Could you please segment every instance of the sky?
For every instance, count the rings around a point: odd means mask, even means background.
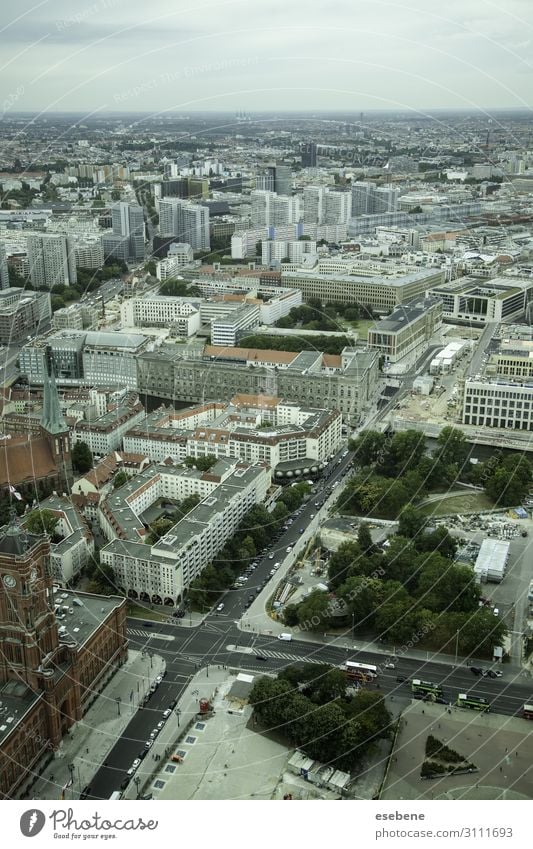
[[[533,96],[533,3],[529,0],[339,0],[196,0],[20,0],[10,3],[0,5],[0,115],[20,111],[45,112],[81,112],[87,116],[105,112],[229,111],[352,110],[392,109],[397,110],[531,108]]]

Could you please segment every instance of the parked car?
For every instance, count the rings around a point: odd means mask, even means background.
[[[146,741],[144,747],[147,752],[152,746],[154,741],[152,739]]]
[[[172,712],[170,709],[166,709],[163,713],[163,717],[166,719],[170,716]]]

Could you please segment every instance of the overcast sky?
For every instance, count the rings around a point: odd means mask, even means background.
[[[102,111],[243,110],[401,109],[531,107],[533,88],[533,0],[292,0],[101,0],[4,0],[0,7],[0,109],[4,114],[16,111],[72,111],[90,113]]]

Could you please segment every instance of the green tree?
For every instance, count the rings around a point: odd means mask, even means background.
[[[464,433],[460,429],[448,426],[443,428],[437,439],[437,454],[438,458],[445,466],[454,464],[461,468],[465,463],[468,456],[469,450]]]
[[[72,450],[72,462],[75,470],[82,475],[87,473],[93,466],[93,457],[88,445],[84,441],[76,442]]]
[[[359,526],[357,534],[357,540],[360,550],[365,555],[371,555],[375,549],[374,543],[373,543],[370,530],[368,524],[363,521]]]
[[[423,530],[426,524],[427,520],[423,513],[412,505],[409,504],[400,512],[399,519],[398,533],[402,536],[409,538],[416,538]]]
[[[313,630],[322,631],[327,627],[329,620],[329,612],[330,602],[328,594],[319,590],[315,590],[309,594],[305,600],[298,606],[298,617],[300,626],[308,630]]]
[[[501,506],[518,506],[530,490],[532,478],[532,466],[528,459],[521,455],[508,455],[500,461],[486,481],[485,492],[495,503]]]
[[[41,535],[46,534],[50,537],[54,536],[59,519],[51,510],[45,509],[31,512],[26,518],[24,523],[29,533]]]
[[[113,489],[117,489],[125,484],[129,479],[129,478],[126,472],[121,469],[115,476],[113,480]]]
[[[406,430],[395,434],[390,442],[386,453],[381,464],[385,474],[396,477],[417,466],[425,452],[425,438],[424,434],[414,430]]]
[[[349,449],[355,453],[353,461],[356,465],[364,467],[375,463],[383,452],[386,444],[386,437],[382,432],[368,430],[359,434],[356,439],[349,441]]]

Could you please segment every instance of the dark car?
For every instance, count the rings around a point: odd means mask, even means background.
[[[256,655],[255,659],[259,661],[265,661],[268,659],[264,656],[260,655]]]
[[[486,678],[487,677],[494,679],[499,677],[496,672],[495,672],[492,670],[487,670],[485,674],[486,674]]]
[[[143,760],[147,754],[148,749],[144,749],[140,751],[137,756],[140,760]]]
[[[403,683],[407,680],[405,676],[397,676],[396,678],[396,682],[399,683]]]
[[[169,704],[169,708],[172,709],[174,709],[175,708],[177,704],[177,700],[175,699]]]
[[[153,623],[148,621],[144,621],[146,622],[143,622],[143,626],[147,628],[149,628],[153,627]]]
[[[478,676],[483,674],[483,670],[481,668],[472,666],[473,667],[470,667],[472,674],[474,674]]]
[[[126,789],[126,788],[128,785],[130,780],[129,778],[125,778],[121,783],[120,788],[122,790]]]

